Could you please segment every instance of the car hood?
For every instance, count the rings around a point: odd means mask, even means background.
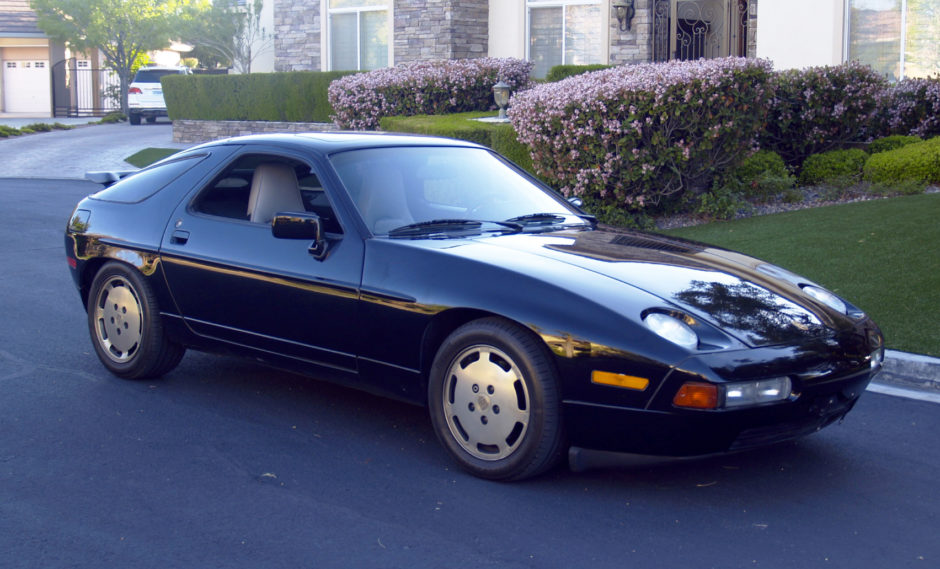
[[[827,334],[827,325],[833,326],[833,316],[803,293],[800,284],[811,284],[808,280],[772,265],[742,254],[693,242],[640,232],[613,230],[594,230],[508,235],[485,240],[491,246],[506,248],[584,269],[616,280],[661,298],[669,308],[677,307],[691,316],[711,323],[750,345],[760,346],[797,342]]]

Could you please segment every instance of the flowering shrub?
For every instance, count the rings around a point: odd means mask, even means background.
[[[420,61],[348,76],[335,81],[329,86],[328,95],[335,114],[332,119],[342,128],[373,130],[379,127],[379,119],[385,116],[397,115],[440,114],[494,109],[492,86],[502,79],[514,91],[528,87],[532,63],[523,60],[508,58],[480,58],[456,60]]]
[[[809,155],[846,146],[851,143],[865,141],[872,136],[872,126],[877,117],[880,97],[887,84],[886,80],[871,68],[855,61],[837,66],[830,66],[784,71],[777,74],[774,81],[775,93],[766,127],[760,139],[760,147],[778,152],[790,165],[798,165]]]
[[[881,110],[880,117],[882,130],[879,134],[890,134],[911,135],[925,138],[940,135],[940,77],[925,79],[905,79],[883,91],[880,102]]]
[[[575,76],[514,94],[508,113],[521,141],[530,147],[536,173],[553,181],[565,195],[582,196],[593,204],[626,208],[637,211],[659,204],[686,191],[701,191],[708,188],[715,173],[738,163],[752,151],[770,98],[770,62],[762,60],[728,58],[625,66]]]

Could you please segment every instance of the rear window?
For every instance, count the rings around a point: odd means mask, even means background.
[[[144,200],[155,194],[201,161],[206,155],[195,155],[164,163],[142,170],[90,196],[92,199],[123,203],[136,203]]]
[[[142,69],[137,72],[133,82],[142,83],[160,83],[160,78],[166,75],[180,74],[184,72],[180,70],[156,69]]]

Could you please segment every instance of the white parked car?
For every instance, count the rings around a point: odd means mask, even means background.
[[[128,116],[130,124],[139,126],[142,118],[146,118],[147,122],[154,123],[159,116],[168,116],[161,83],[161,78],[166,75],[173,74],[191,74],[191,70],[184,66],[145,66],[138,70],[128,90]]]

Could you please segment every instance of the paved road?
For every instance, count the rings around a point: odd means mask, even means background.
[[[85,171],[102,170],[121,170],[134,169],[123,160],[141,149],[150,147],[167,148],[183,148],[191,146],[172,142],[172,124],[163,120],[153,124],[145,123],[138,126],[132,126],[126,123],[80,126],[74,129],[48,132],[0,139],[0,177],[15,178],[60,178],[83,179]]]
[[[190,352],[175,371],[159,382],[126,382],[107,375],[92,353],[82,309],[69,279],[60,236],[72,204],[95,187],[84,182],[0,179],[0,309],[4,322],[0,336],[0,568],[338,567],[662,568],[926,568],[940,565],[938,473],[940,469],[940,409],[936,404],[867,393],[845,423],[799,442],[747,454],[693,463],[573,474],[562,469],[527,483],[499,484],[476,480],[455,470],[437,443],[423,410],[261,367],[243,360]]]

